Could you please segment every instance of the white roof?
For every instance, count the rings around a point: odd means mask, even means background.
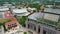
[[[13,9],[13,13],[23,13],[27,12],[27,9],[25,8],[21,9]]]
[[[1,11],[9,10],[10,9],[6,6],[1,6],[0,8],[0,12]]]
[[[9,8],[0,8],[0,12],[1,11],[9,10]]]

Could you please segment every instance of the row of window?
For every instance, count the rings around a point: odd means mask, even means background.
[[[43,28],[43,34],[55,34],[56,32],[52,30],[45,28]],[[28,24],[28,28],[34,31],[36,31],[36,26],[33,24]],[[37,28],[38,32],[36,33],[40,33],[41,28],[40,30],[40,28],[42,27],[38,26],[37,25],[38,29]]]
[[[28,28],[34,31],[36,31],[36,26],[33,24],[28,24]],[[38,33],[40,33],[40,27],[38,27]]]
[[[33,22],[34,23],[39,24],[39,23],[45,26],[53,29],[58,30],[60,31],[60,27],[59,27],[52,25],[46,23],[38,22],[34,20],[30,19],[28,19],[29,22]]]
[[[15,22],[14,24],[8,25],[8,29],[11,29],[12,27],[16,27],[17,25]]]
[[[44,29],[46,30],[43,30],[43,34],[56,34],[56,32],[52,30],[48,29]]]

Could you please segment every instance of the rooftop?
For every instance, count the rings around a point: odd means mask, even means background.
[[[23,8],[24,9],[13,9],[13,13],[23,13],[27,12],[27,9]]]
[[[6,6],[0,6],[0,11],[5,11],[10,9]]]
[[[6,26],[7,27],[9,25],[16,23],[18,23],[16,19],[16,18],[13,17],[9,11],[5,12],[7,11],[3,12],[0,13],[0,14],[3,13],[5,14],[1,16],[4,16],[6,13],[6,17],[4,18],[1,17],[0,20],[0,26],[3,25],[1,26],[5,26],[4,29],[6,32],[7,30]]]
[[[11,18],[13,18],[13,17],[10,12],[11,11],[3,11],[5,12],[0,12],[0,23],[3,23],[8,22],[12,20]]]
[[[42,18],[43,17],[43,13],[39,12],[40,13],[37,12],[27,17],[30,19],[36,20],[38,20],[36,19],[41,17]]]
[[[12,16],[10,12],[11,11],[3,11],[5,12],[0,12],[0,18],[11,18]]]
[[[15,18],[12,18],[10,22],[5,23],[6,25],[10,25],[18,22],[17,21]]]
[[[50,25],[60,26],[59,22],[60,23],[58,20],[59,19],[59,15],[46,13],[38,12],[40,13],[35,13],[29,16],[28,15],[28,19],[31,19],[37,21],[37,22],[46,23]]]
[[[46,12],[55,13],[60,14],[60,9],[56,9],[50,8],[44,8],[44,12]]]

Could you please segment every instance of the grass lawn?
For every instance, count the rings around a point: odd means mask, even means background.
[[[3,19],[5,20],[0,20],[0,25],[2,25],[6,23],[7,22],[9,22],[13,20],[11,19]]]

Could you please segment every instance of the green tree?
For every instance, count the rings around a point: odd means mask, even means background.
[[[17,19],[22,26],[25,26],[26,16],[22,16],[21,19],[19,16]]]
[[[27,32],[24,32],[24,34],[27,34]]]
[[[60,26],[60,22],[59,23],[58,21],[57,26]]]
[[[42,5],[40,5],[36,3],[37,4],[30,4],[30,7],[38,9],[36,10],[39,11],[41,6]]]

